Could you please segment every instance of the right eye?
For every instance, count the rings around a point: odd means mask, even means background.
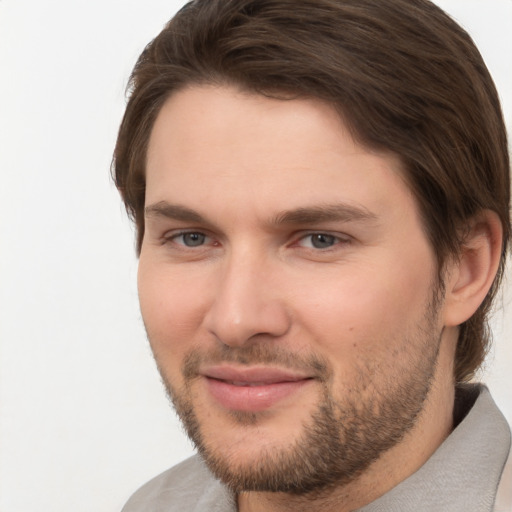
[[[204,233],[198,232],[182,232],[173,235],[166,239],[180,245],[187,247],[198,247],[203,245],[207,242],[208,238]]]

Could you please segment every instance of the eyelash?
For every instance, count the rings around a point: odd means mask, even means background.
[[[305,234],[298,239],[297,244],[303,242],[308,239],[310,239],[312,247],[307,248],[317,251],[323,251],[323,252],[335,249],[339,245],[345,245],[350,243],[350,239],[346,236],[344,237],[337,235],[332,234],[328,232],[317,231]],[[315,243],[313,240],[313,236],[318,238],[323,237],[329,239],[332,244],[327,247],[315,247]]]
[[[178,245],[187,248],[201,247],[205,244],[195,245],[187,245],[184,243],[180,243],[176,241],[178,239],[187,235],[198,235],[204,239],[210,238],[208,235],[200,231],[196,231],[190,230],[192,231],[183,231],[167,235],[167,234],[162,237],[162,243],[165,244],[170,243],[174,243]]]
[[[293,245],[297,245],[317,252],[326,252],[333,249],[338,245],[345,245],[350,243],[350,238],[347,236],[342,237],[342,236],[332,234],[328,232],[315,231],[303,234],[298,238],[296,240]],[[204,241],[210,238],[207,234],[201,231],[182,231],[162,237],[162,244],[173,243],[186,249],[192,249],[202,247],[205,245]],[[187,245],[182,238],[188,235],[197,235],[202,238],[203,242],[197,245]],[[313,242],[313,236],[328,238],[332,244],[327,247],[315,247],[315,242]],[[306,247],[301,244],[309,238],[311,241],[311,247]],[[183,243],[176,242],[181,236]],[[218,242],[214,242],[214,246],[219,245]]]

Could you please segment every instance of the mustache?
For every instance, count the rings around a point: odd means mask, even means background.
[[[232,347],[223,345],[204,351],[197,349],[190,351],[184,358],[181,371],[185,381],[189,381],[199,376],[201,367],[228,363],[232,363],[243,366],[254,366],[261,365],[278,366],[285,369],[298,371],[307,373],[323,382],[327,381],[332,373],[327,360],[314,354],[297,354],[276,346],[258,343],[240,347]]]

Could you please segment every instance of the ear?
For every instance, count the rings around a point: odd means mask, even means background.
[[[493,282],[500,262],[503,236],[501,221],[496,213],[490,210],[484,210],[473,219],[469,226],[469,231],[463,242],[460,257],[448,265],[445,286],[446,291],[445,302],[445,313],[444,317],[446,326],[458,326],[467,320],[473,315],[485,298]]]

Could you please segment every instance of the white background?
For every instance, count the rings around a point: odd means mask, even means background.
[[[163,392],[151,358],[138,309],[135,283],[136,265],[133,246],[133,232],[108,173],[118,124],[123,113],[125,83],[138,54],[183,2],[156,0],[0,0],[0,481],[0,512],[96,512],[119,511],[129,494],[149,478],[190,454],[192,449],[184,437]],[[512,123],[512,0],[439,0],[473,35],[498,83],[509,128]],[[512,286],[508,284],[504,310],[494,320],[497,342],[483,379],[489,384],[499,405],[512,423]]]

